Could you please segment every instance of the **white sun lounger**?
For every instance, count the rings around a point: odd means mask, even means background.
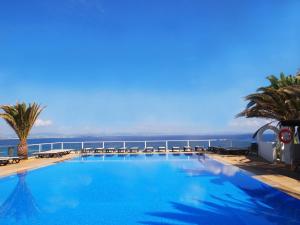
[[[116,149],[114,148],[106,148],[105,151],[107,153],[112,153],[116,151]]]
[[[154,152],[154,147],[146,147],[143,152]]]
[[[104,148],[95,148],[94,152],[97,153],[102,153],[104,150]]]
[[[184,152],[191,152],[192,151],[192,147],[190,146],[184,146],[183,149]]]
[[[38,158],[45,158],[58,157],[62,157],[64,155],[68,154],[73,150],[69,149],[63,149],[59,150],[51,150],[39,152],[36,152],[32,154]]]
[[[166,152],[166,147],[162,146],[158,147],[158,152]]]
[[[135,153],[139,152],[139,148],[137,147],[132,147],[128,150],[130,151],[128,152]]]
[[[0,157],[0,164],[7,165],[5,164],[12,163],[19,163],[21,159],[21,157],[15,156],[4,156]]]
[[[174,146],[173,148],[172,146],[171,152],[179,152],[180,151],[180,147]]]
[[[117,152],[120,153],[125,153],[127,150],[127,148],[123,147],[121,147],[117,149]]]

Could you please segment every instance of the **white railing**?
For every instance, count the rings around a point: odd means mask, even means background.
[[[228,147],[232,147],[238,143],[242,143],[244,142],[250,145],[250,141],[245,141],[229,139],[207,139],[189,140],[185,140],[179,139],[181,140],[145,140],[137,141],[139,140],[125,141],[119,141],[121,140],[113,141],[94,141],[72,142],[55,142],[32,144],[28,144],[29,154],[35,152],[39,152],[47,150],[58,149],[71,149],[78,150],[90,147],[93,148],[106,148],[111,147],[118,148],[122,147],[124,148],[137,147],[141,148],[152,147],[156,147],[164,146],[167,150],[171,148],[176,146],[180,147],[189,146],[193,147],[197,146],[204,147],[219,146]],[[0,149],[7,149],[10,147],[17,147],[15,146],[0,146]]]

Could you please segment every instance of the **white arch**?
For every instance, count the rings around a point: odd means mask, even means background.
[[[276,134],[276,138],[277,142],[278,140],[279,129],[276,127],[269,124],[267,124],[265,125],[259,129],[258,133],[257,134],[257,142],[263,142],[263,135],[266,130],[271,130]]]

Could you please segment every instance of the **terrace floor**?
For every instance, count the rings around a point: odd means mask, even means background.
[[[30,158],[27,160],[22,160],[18,163],[14,164],[9,164],[4,166],[0,166],[0,177],[2,177],[14,174],[15,173],[21,172],[25,170],[30,170],[40,168],[46,166],[52,165],[59,162],[70,159],[79,155],[75,153],[70,153],[72,154],[65,155],[61,157],[57,158]]]
[[[252,177],[257,179],[296,198],[300,199],[300,172],[295,172],[285,165],[280,163],[270,163],[264,160],[254,156],[243,156],[229,155],[209,154],[211,158],[212,158],[221,162],[233,165],[250,172],[253,174]]]
[[[251,172],[253,177],[261,181],[270,185],[275,188],[280,190],[296,198],[300,199],[300,173],[291,171],[291,170],[282,164],[275,164],[269,163],[259,158],[250,156],[221,155],[217,154],[209,154],[210,157],[221,162],[226,164],[230,164],[238,167],[244,170]],[[79,156],[77,153],[72,153],[59,158],[31,158],[27,160],[23,160],[16,164],[11,164],[4,166],[0,166],[0,177],[8,176],[21,171],[35,169],[46,166],[53,165],[53,164]],[[131,153],[134,154],[141,154],[139,153]]]

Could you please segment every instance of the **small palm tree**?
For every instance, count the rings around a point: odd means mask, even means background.
[[[38,117],[44,108],[44,107],[39,106],[41,105],[35,103],[31,104],[22,103],[18,103],[15,105],[4,105],[0,106],[0,108],[5,112],[1,113],[0,112],[0,117],[2,117],[16,133],[20,141],[18,147],[18,155],[27,159],[28,157],[28,152],[27,139],[29,135],[30,131]]]

